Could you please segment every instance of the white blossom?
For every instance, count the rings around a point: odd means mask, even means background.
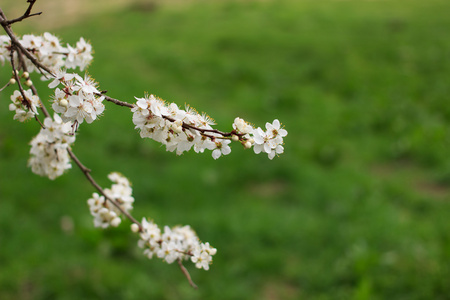
[[[274,120],[273,123],[266,123],[266,132],[259,128],[255,128],[247,122],[241,118],[235,118],[232,126],[234,130],[230,133],[226,134],[216,130],[211,127],[214,123],[209,117],[204,114],[200,115],[192,108],[187,106],[185,110],[179,109],[177,105],[173,103],[169,104],[153,95],[150,95],[143,98],[136,98],[137,102],[131,110],[133,113],[133,121],[135,128],[139,130],[141,138],[150,138],[166,146],[167,151],[175,152],[179,155],[193,148],[196,153],[203,153],[205,149],[212,150],[212,157],[216,159],[223,155],[227,155],[231,152],[230,141],[240,142],[246,150],[254,146],[254,153],[266,152],[271,160],[276,155],[283,153],[283,137],[287,136],[287,131],[283,128],[278,120]]]
[[[42,128],[37,136],[32,139],[30,153],[31,155],[28,164],[34,173],[42,176],[46,176],[52,180],[62,175],[64,171],[71,168],[70,159],[67,150],[75,140],[75,135],[69,135],[71,128],[71,123],[64,123],[56,113],[53,118],[46,118],[44,121],[45,128]]]
[[[109,203],[104,196],[97,193],[93,193],[92,198],[88,199],[87,203],[88,203],[91,213],[94,217],[94,226],[97,227],[106,228],[110,226],[116,227],[122,222],[116,211],[110,208]]]
[[[54,93],[52,107],[56,112],[60,113],[63,120],[67,122],[73,122],[76,124],[75,129],[83,122],[91,123],[98,118],[98,116],[102,114],[105,108],[102,102],[104,98],[97,89],[97,84],[93,79],[86,75],[84,79],[76,73],[67,73],[61,69],[56,72],[57,76],[49,85],[49,87],[55,87],[62,83],[63,89],[56,88]]]
[[[12,102],[9,106],[9,111],[15,111],[14,120],[17,120],[21,122],[34,118],[38,113],[37,108],[40,104],[39,103],[39,99],[35,94],[34,96],[31,89],[24,91],[25,99],[24,99],[22,94],[19,90],[15,90],[13,94],[10,98]]]
[[[161,235],[161,231],[159,227],[152,221],[148,221],[147,219],[143,218],[141,223],[142,229],[140,233],[140,239],[138,242],[138,246],[144,249],[144,254],[150,259],[159,251],[160,247]]]
[[[113,204],[109,201],[104,196],[94,192],[91,199],[90,197],[87,202],[90,209],[91,214],[94,218],[94,226],[97,227],[106,228],[110,226],[117,227],[121,222],[121,218],[122,212]],[[134,197],[132,197],[132,190],[131,185],[128,179],[119,173],[113,172],[108,175],[108,178],[114,183],[110,189],[104,189],[104,193],[112,200],[118,204],[122,210],[129,212],[133,209]]]
[[[67,50],[67,55],[66,68],[74,68],[79,67],[82,72],[88,65],[89,65],[93,58],[92,55],[92,46],[88,43],[81,37],[80,40],[76,43],[76,47],[74,48],[68,45]]]
[[[232,142],[229,140],[221,140],[216,142],[215,143],[216,147],[213,151],[212,153],[212,157],[215,159],[219,158],[222,155],[228,155],[231,151],[231,149],[228,144]]]
[[[200,269],[202,268],[205,270],[209,270],[209,266],[212,262],[212,256],[216,254],[217,250],[216,248],[211,247],[209,243],[201,243],[203,244],[198,244],[192,253],[191,261],[194,263],[196,267]]]
[[[65,84],[66,82],[70,82],[73,78],[78,77],[79,77],[79,75],[75,73],[66,73],[68,72],[64,69],[57,69],[59,70],[55,70],[53,74],[54,75],[54,79],[53,80],[48,86],[48,87],[53,89],[53,88],[57,87],[60,83]],[[77,79],[80,81],[82,80],[81,77]]]
[[[140,134],[142,138],[150,138],[165,145],[168,151],[174,151],[179,155],[193,148],[198,153],[204,152],[205,149],[213,150],[212,156],[216,159],[222,155],[228,155],[231,151],[229,145],[230,141],[226,139],[220,139],[220,135],[207,131],[213,129],[210,125],[215,123],[208,116],[199,114],[192,108],[187,105],[186,110],[181,109],[174,103],[169,104],[158,98],[152,95],[143,98],[136,98],[137,102],[132,109],[135,128],[140,130]],[[201,130],[207,130],[203,134]]]
[[[275,155],[280,154],[284,152],[283,143],[283,137],[287,136],[287,131],[283,128],[281,128],[281,123],[277,119],[273,121],[273,124],[269,123],[266,123],[266,131],[264,131],[260,128],[255,129],[252,131],[254,143],[253,147],[256,154],[263,152],[268,154],[269,159],[273,159]]]
[[[195,232],[187,225],[182,227],[180,226],[176,226],[172,228],[165,226],[162,233],[160,229],[153,221],[143,218],[141,223],[142,229],[139,234],[141,239],[138,242],[139,247],[144,248],[144,255],[151,259],[155,256],[170,264],[177,260],[183,260],[191,258],[198,268],[202,268],[208,270],[209,266],[212,262],[212,256],[216,254],[216,249],[210,246],[209,243],[201,243]]]
[[[68,45],[65,47],[62,46],[59,39],[51,33],[46,32],[42,35],[35,35],[29,34],[18,38],[21,45],[25,48],[43,65],[54,71],[64,67],[64,68],[73,69],[78,68],[83,71],[88,66],[92,60],[92,46],[82,38],[77,42],[75,47]],[[0,35],[0,62],[10,61],[10,38],[6,35]],[[28,72],[32,72],[37,70],[35,65],[30,60],[26,59],[25,62]],[[19,65],[19,61],[16,52],[14,58],[16,65]]]
[[[234,119],[233,127],[238,133],[247,134],[251,133],[254,129],[249,123],[238,117]]]

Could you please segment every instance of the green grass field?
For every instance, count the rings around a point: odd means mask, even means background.
[[[216,119],[219,129],[229,130],[236,115],[260,126],[278,117],[290,134],[285,138],[285,153],[274,160],[234,146],[231,154],[214,162],[210,154],[187,153],[179,157],[150,140],[142,140],[132,124],[130,111],[108,103],[101,121],[82,125],[73,149],[103,187],[111,186],[105,175],[115,170],[124,173],[133,183],[135,201],[134,217],[151,217],[160,225],[190,224],[201,238],[219,249],[210,271],[197,270],[192,264],[186,264],[199,289],[192,289],[177,266],[144,258],[126,221],[119,228],[104,231],[94,228],[86,201],[94,191],[76,167],[55,182],[35,175],[27,167],[29,140],[39,131],[36,122],[17,123],[8,109],[11,87],[0,94],[0,299],[415,299],[450,299],[450,104],[450,17],[450,1],[441,0],[318,1],[270,0],[264,1],[191,1],[181,6],[164,4],[149,5],[133,4],[114,11],[93,13],[75,25],[61,26],[54,31],[64,42],[73,43],[82,36],[92,42],[96,57],[88,71],[111,96],[132,103],[147,92],[181,105],[187,103]],[[46,26],[43,15],[17,25],[16,34],[25,34]],[[8,80],[10,70],[6,66],[0,70],[0,86]],[[41,98],[48,98],[49,91],[40,83]],[[73,229],[63,229],[66,222],[73,222]]]

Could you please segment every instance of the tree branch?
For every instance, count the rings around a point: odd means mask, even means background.
[[[18,69],[22,69],[25,72],[27,72],[26,62],[25,64],[24,56],[29,59],[32,63],[44,76],[49,75],[55,78],[55,75],[49,68],[44,65],[27,49],[23,47],[11,29],[11,24],[22,21],[27,18],[41,14],[41,12],[32,14],[31,12],[34,5],[37,0],[28,0],[29,6],[22,16],[14,19],[8,20],[0,8],[0,24],[10,38],[11,42],[10,57],[11,55],[11,65],[15,79],[18,85],[21,94],[23,98],[23,104],[28,106],[31,110],[31,106],[20,81]],[[133,223],[139,225],[139,233],[144,231],[142,224],[138,221],[127,211],[123,209],[118,201],[108,196],[100,185],[94,179],[91,174],[91,170],[84,166],[70,148],[67,151],[69,155],[82,172],[93,187],[113,205],[127,218]],[[230,132],[224,132],[214,129],[207,129],[199,128],[183,122],[183,129],[197,130],[203,135],[210,137],[212,139],[217,138],[204,133],[215,133],[220,135],[225,138],[234,135],[241,137],[245,134],[239,134],[234,131]],[[120,106],[131,108],[135,107],[135,105],[104,95],[106,91],[98,95],[103,97],[108,101]],[[180,268],[192,287],[196,289],[198,288],[192,279],[188,271],[184,266],[181,259],[176,260]],[[49,113],[39,97],[36,89],[32,83],[30,87],[34,95],[39,98],[39,103],[45,117],[50,117]],[[16,68],[14,60],[14,53],[15,51],[20,65]],[[163,118],[171,122],[176,120],[168,116],[163,116]],[[44,127],[36,115],[36,119],[43,129]],[[187,255],[193,255],[190,253],[184,253]]]

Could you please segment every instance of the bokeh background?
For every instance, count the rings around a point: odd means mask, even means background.
[[[219,248],[210,271],[206,272],[186,264],[199,289],[192,289],[177,266],[144,258],[126,221],[118,229],[102,230],[94,228],[86,202],[94,190],[76,167],[54,181],[34,175],[27,167],[29,142],[39,129],[35,122],[17,123],[7,108],[12,88],[0,92],[0,299],[450,299],[450,167],[449,148],[450,104],[450,2],[445,0],[415,1],[307,0],[137,1],[38,1],[34,9],[44,13],[13,27],[17,35],[49,31],[58,35],[64,42],[73,44],[81,37],[91,41],[96,57],[88,71],[112,97],[130,102],[147,92],[183,106],[185,102],[215,118],[219,129],[229,130],[236,115],[262,127],[277,117],[290,133],[285,139],[285,154],[272,160],[234,145],[232,153],[214,162],[209,153],[174,155],[153,141],[140,139],[132,124],[130,112],[107,102],[104,117],[90,125],[83,124],[73,149],[103,187],[110,187],[106,174],[119,170],[132,181],[136,200],[134,214],[138,218],[151,217],[160,225],[190,224],[202,239]],[[10,18],[23,14],[27,1],[2,0],[0,6]],[[34,73],[41,97],[46,101],[50,92]],[[0,72],[0,86],[10,78],[7,65]]]

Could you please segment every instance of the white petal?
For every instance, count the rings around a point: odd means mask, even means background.
[[[59,85],[59,83],[60,83],[58,79],[55,79],[47,86],[52,89]]]
[[[263,144],[264,142],[265,133],[264,132],[261,128],[257,128],[257,129],[253,131],[253,138],[256,144]]]
[[[73,96],[69,96],[68,101],[69,99],[69,105],[73,107],[78,107],[81,103],[82,101],[81,97],[80,97],[76,95],[71,95]]]
[[[212,156],[215,160],[216,159],[220,157],[221,155],[221,151],[219,149],[215,149],[214,151],[213,149]]]
[[[222,151],[223,155],[229,155],[227,154],[231,153],[231,148],[228,146],[226,146],[222,148]]]
[[[56,123],[61,124],[62,122],[62,120],[58,114],[54,114],[54,116],[53,116]]]
[[[279,154],[283,153],[284,151],[284,147],[280,145],[278,145],[275,150],[276,153]]]
[[[283,129],[279,129],[278,131],[278,135],[282,137],[286,136],[287,134],[287,130]]]
[[[263,145],[261,145],[255,144],[253,148],[255,153],[255,154],[259,154],[263,149]]]
[[[271,148],[269,144],[265,143],[264,146],[264,152],[269,153],[271,152]]]
[[[278,130],[280,127],[280,123],[278,119],[275,119],[273,122],[273,127]]]

